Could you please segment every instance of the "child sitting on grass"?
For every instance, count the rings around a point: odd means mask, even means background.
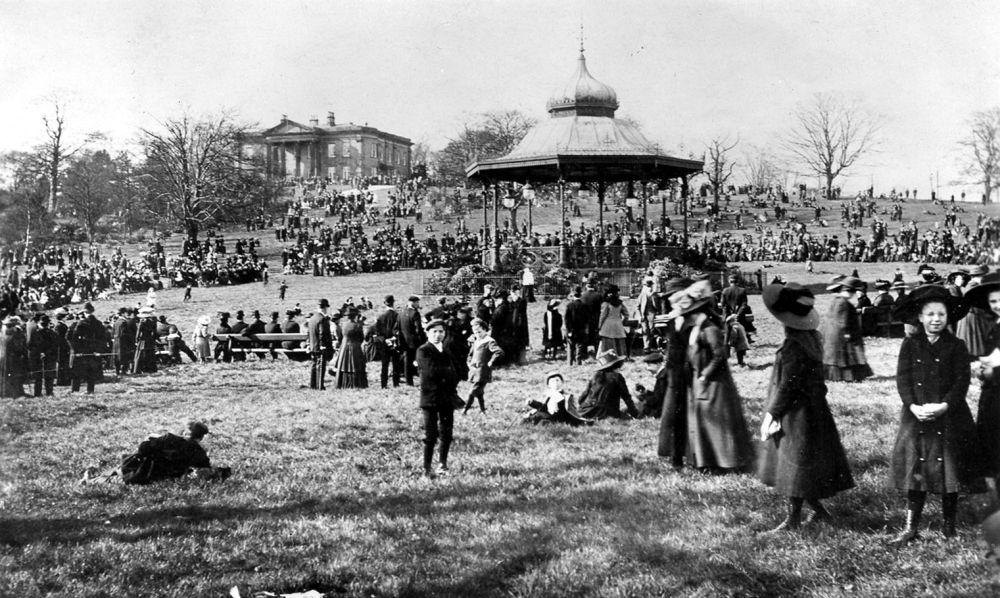
[[[563,392],[564,378],[559,372],[549,372],[545,379],[546,389],[545,393],[541,399],[528,399],[527,404],[532,410],[524,417],[524,423],[538,424],[565,423],[575,427],[586,424],[593,424],[592,420],[585,419],[576,414],[576,410],[573,404],[573,396]]]

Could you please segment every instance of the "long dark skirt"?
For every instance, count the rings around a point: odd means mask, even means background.
[[[368,384],[366,368],[366,357],[360,342],[345,341],[338,354],[336,363],[335,374],[337,388],[367,388]]]

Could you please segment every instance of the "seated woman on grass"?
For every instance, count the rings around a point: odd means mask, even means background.
[[[620,357],[613,349],[600,354],[597,358],[597,369],[580,397],[580,415],[585,418],[601,419],[610,417],[617,418],[624,417],[621,410],[621,402],[625,403],[628,415],[634,418],[638,416],[638,412],[633,402],[625,380],[619,370],[626,358]]]

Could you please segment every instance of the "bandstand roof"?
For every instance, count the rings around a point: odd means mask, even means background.
[[[533,127],[516,147],[504,157],[477,161],[466,168],[467,177],[480,179],[541,182],[552,182],[560,180],[583,182],[605,181],[654,180],[674,178],[702,171],[703,161],[678,158],[663,154],[629,121],[613,118],[618,102],[615,90],[590,76],[581,48],[577,69],[572,78],[551,97],[547,104],[550,118]]]

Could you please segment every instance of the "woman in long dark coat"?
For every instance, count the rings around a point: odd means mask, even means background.
[[[25,335],[17,328],[21,321],[15,316],[9,316],[4,320],[2,331],[0,331],[0,398],[18,398],[24,396],[24,385],[28,372],[28,356]]]
[[[687,336],[681,334],[676,323],[683,323],[683,319],[673,319],[668,325],[658,329],[661,336],[661,349],[664,355],[663,378],[664,388],[653,391],[663,393],[663,405],[660,423],[658,442],[658,456],[671,459],[673,467],[682,467],[687,450],[686,395],[686,385],[683,375],[686,357]],[[671,298],[674,293],[680,293],[694,282],[689,278],[673,278],[666,282],[664,294]],[[669,300],[661,302],[662,308],[669,313],[672,305]]]
[[[962,304],[940,285],[925,285],[917,288],[895,312],[898,319],[915,313],[922,328],[916,334],[903,340],[899,355],[897,371],[897,388],[902,402],[901,421],[892,455],[891,481],[896,488],[907,493],[908,506],[905,528],[891,543],[901,547],[916,538],[927,492],[942,494],[943,533],[947,538],[955,535],[958,492],[982,491],[976,429],[966,399],[969,384],[968,353],[964,343],[955,337],[947,328],[949,317],[957,317]]]
[[[761,427],[761,440],[764,444],[758,471],[759,479],[780,494],[788,497],[787,516],[772,532],[795,529],[800,526],[803,503],[808,503],[812,510],[807,523],[831,518],[820,500],[853,487],[854,483],[842,443],[826,399],[827,390],[823,377],[822,338],[818,331],[819,317],[813,306],[814,297],[811,291],[795,283],[768,285],[763,291],[764,306],[784,325],[785,339],[776,354],[769,388],[767,404]]]
[[[338,351],[334,375],[337,388],[368,388],[366,366],[366,358],[362,345],[364,337],[363,326],[358,320],[360,312],[355,308],[350,308],[347,317],[347,321],[340,324],[343,337]]]
[[[700,469],[741,471],[749,468],[753,461],[753,448],[743,411],[740,397],[728,365],[720,320],[714,308],[715,298],[707,281],[699,281],[687,289],[674,305],[674,313],[684,317],[684,327],[688,339],[684,372],[686,385],[687,407],[686,419],[688,436],[687,464]]]
[[[983,474],[994,479],[994,490],[1000,495],[1000,488],[995,484],[1000,474],[1000,322],[1000,276],[1000,272],[987,275],[980,284],[967,291],[965,299],[971,311],[977,309],[991,314],[985,352],[979,359],[979,376],[982,382],[976,424],[982,460]]]
[[[863,286],[863,282],[853,277],[848,277],[826,288],[838,293],[831,303],[822,331],[824,355],[823,359],[825,380],[833,381],[857,382],[873,375],[866,358],[860,320],[855,307],[850,301]]]
[[[597,370],[580,396],[579,409],[579,416],[588,419],[601,419],[611,417],[618,418],[622,417],[620,405],[624,401],[628,414],[632,417],[637,417],[638,413],[630,395],[625,379],[618,370],[626,359],[617,355],[614,351],[608,351],[597,356]]]
[[[969,311],[967,315],[958,321],[955,331],[957,337],[965,342],[971,358],[976,358],[987,355],[992,352],[996,345],[991,345],[989,336],[997,316],[987,306],[973,305],[969,304]],[[971,281],[965,288],[963,292],[967,295],[981,284],[983,275],[988,274],[988,267],[981,265],[977,265],[970,271]]]

